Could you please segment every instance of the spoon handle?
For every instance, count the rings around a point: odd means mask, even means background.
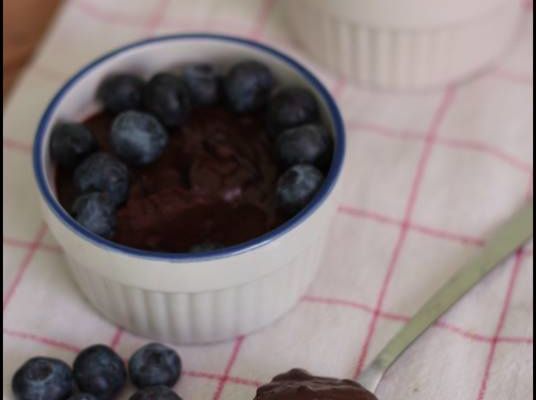
[[[434,322],[497,265],[532,237],[533,227],[533,207],[532,203],[525,206],[520,210],[506,223],[496,233],[487,243],[483,249],[454,275],[439,291],[434,294],[403,328],[394,336],[366,369],[362,372],[357,381],[370,391],[375,391],[385,372],[402,353]]]

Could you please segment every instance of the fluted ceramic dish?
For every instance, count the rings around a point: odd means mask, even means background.
[[[36,179],[43,205],[43,213],[51,231],[63,249],[74,278],[87,298],[102,315],[122,327],[139,335],[180,344],[216,342],[249,333],[270,324],[293,307],[311,282],[319,265],[330,221],[336,209],[336,185],[343,163],[345,143],[344,127],[337,106],[323,85],[304,67],[280,52],[252,41],[219,35],[191,34],[161,37],[135,43],[111,52],[93,62],[74,75],[59,91],[46,109],[38,128],[34,145],[33,161]],[[333,135],[335,145],[332,164],[323,186],[309,205],[292,219],[270,232],[245,243],[204,254],[180,254],[151,252],[129,248],[98,237],[78,225],[60,205],[55,195],[54,169],[48,150],[51,129],[58,120],[80,121],[99,110],[94,95],[98,82],[114,71],[132,71],[147,77],[158,71],[175,67],[183,63],[207,61],[225,67],[242,59],[255,59],[269,65],[280,84],[297,84],[310,88],[317,97],[323,119]]]
[[[490,64],[508,47],[519,27],[524,13],[519,0],[304,0],[285,0],[288,28],[307,52],[335,73],[353,82],[364,86],[386,89],[432,89],[468,77]]]

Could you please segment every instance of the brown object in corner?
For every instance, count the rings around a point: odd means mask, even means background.
[[[19,73],[32,56],[51,20],[62,0],[3,0],[3,44],[4,48],[3,57],[3,96],[5,97]]]

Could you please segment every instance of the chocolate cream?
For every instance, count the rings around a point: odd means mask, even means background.
[[[349,380],[342,380],[331,378],[313,376],[306,371],[299,369],[293,369],[288,372],[278,375],[273,378],[271,382],[258,388],[256,396],[254,400],[377,400],[376,396],[368,391],[356,382]]]
[[[155,251],[186,252],[194,245],[209,243],[227,246],[245,242],[273,229],[286,220],[276,211],[275,196],[277,178],[279,174],[272,147],[265,134],[265,121],[262,115],[235,116],[220,106],[195,109],[183,127],[170,132],[168,145],[161,157],[152,164],[138,168],[129,167],[131,182],[128,200],[117,210],[117,229],[112,241],[135,248]],[[108,139],[113,117],[103,111],[84,122],[93,133],[103,151],[110,151]],[[72,182],[72,171],[59,168],[56,179],[59,202],[69,211],[77,194]]]

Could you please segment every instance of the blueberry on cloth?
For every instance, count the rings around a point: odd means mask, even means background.
[[[74,185],[80,193],[98,191],[106,193],[115,206],[122,204],[127,198],[129,186],[129,175],[127,167],[119,160],[110,154],[99,152],[91,155],[87,158],[75,169],[73,177]]]
[[[187,65],[183,70],[182,78],[188,89],[191,97],[192,103],[195,105],[206,106],[215,104],[219,101],[220,79],[213,65],[204,63],[202,64],[195,64]]]
[[[143,389],[137,392],[130,397],[129,400],[182,400],[182,398],[166,386],[154,386],[156,387],[151,387]]]
[[[12,379],[12,388],[14,395],[17,400],[66,400],[71,394],[74,387],[74,382],[72,373],[70,367],[63,361],[51,358],[43,357],[34,357],[25,362],[15,373]]]
[[[98,145],[90,130],[82,124],[78,123],[60,123],[53,128],[50,140],[50,152],[52,160],[63,167],[68,168],[74,167],[88,155],[97,149]]]
[[[128,368],[130,377],[133,384],[139,388],[143,388],[162,385],[172,387],[179,379],[182,368],[181,360],[176,351],[169,347],[158,343],[149,343],[137,350],[131,357],[128,363]]]
[[[290,168],[281,175],[277,182],[276,195],[278,208],[286,214],[291,215],[295,214],[306,206],[321,186],[323,179],[323,175],[316,167],[305,164],[299,164]]]
[[[83,194],[76,198],[72,207],[72,213],[77,222],[90,231],[102,237],[109,238],[113,236],[115,230],[116,224],[115,208],[113,203],[109,199],[107,194],[98,192]]]
[[[98,400],[97,397],[93,396],[92,394],[86,393],[78,393],[68,398],[68,400]]]
[[[332,146],[332,140],[330,135],[326,129],[321,125],[315,124],[309,124],[286,130],[279,135],[276,141],[275,148],[278,159],[282,167],[286,168],[298,164],[312,164],[319,168],[323,168],[327,166],[331,158]]]
[[[190,248],[190,252],[193,253],[198,253],[211,251],[223,248],[224,247],[223,245],[211,242],[205,242],[198,244],[194,245]]]
[[[122,159],[128,163],[135,165],[143,165],[148,164],[156,160],[163,152],[168,142],[168,134],[166,130],[157,119],[150,114],[137,111],[127,111],[118,115],[114,120],[112,124],[110,136],[110,144],[115,153]]]
[[[154,76],[151,79],[145,86],[143,94],[143,102],[145,109],[158,118],[166,127],[178,127],[185,121],[191,109],[191,99],[187,87],[178,76],[168,73],[159,73]]]
[[[142,99],[144,82],[140,77],[130,74],[114,74],[104,79],[100,84],[97,90],[97,98],[103,105],[105,109],[113,113],[119,113],[128,110],[139,109],[142,104]]]
[[[284,130],[313,122],[317,119],[319,114],[317,102],[314,96],[309,90],[299,87],[287,87],[278,91],[271,99],[268,106],[267,120],[272,134],[276,135]]]
[[[73,371],[76,382],[81,391],[92,394],[100,400],[106,400],[113,399],[125,385],[127,374],[125,366],[122,359],[110,348],[104,345],[93,345],[80,352],[76,358],[73,365]]]
[[[243,113],[256,111],[264,107],[267,103],[275,81],[270,69],[262,63],[255,61],[244,61],[233,66],[224,78],[224,90],[228,104],[232,111],[239,113]]]

